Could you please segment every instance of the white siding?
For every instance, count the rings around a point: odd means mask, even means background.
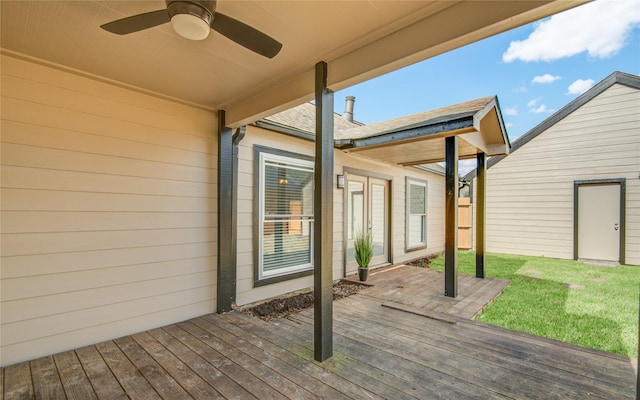
[[[393,179],[391,186],[392,216],[392,246],[393,262],[402,262],[444,250],[444,177],[410,168],[397,167],[352,155],[336,150],[334,154],[334,198],[333,275],[334,280],[342,278],[344,269],[343,217],[344,209],[344,196],[343,189],[336,189],[336,175],[342,174],[345,167],[391,175]],[[314,278],[310,276],[254,288],[253,280],[253,193],[254,145],[264,146],[310,156],[314,156],[314,144],[308,141],[294,138],[249,125],[246,136],[239,145],[238,209],[237,304],[242,305],[255,302],[286,293],[311,287]],[[405,179],[406,175],[429,181],[428,194],[427,239],[428,243],[427,249],[405,253]]]
[[[215,311],[216,248],[215,243],[216,217],[216,114],[38,64],[2,56],[2,115],[1,272],[1,364],[5,365],[159,326]]]
[[[488,170],[487,197],[487,250],[491,252],[544,256],[569,259],[573,258],[574,181],[579,180],[626,178],[626,264],[640,264],[640,91],[620,84],[615,84],[496,164]]]

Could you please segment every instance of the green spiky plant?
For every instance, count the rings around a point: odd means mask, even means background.
[[[357,232],[354,239],[354,247],[355,259],[358,264],[360,268],[368,268],[370,262],[372,257],[373,251],[373,245],[371,232],[368,231],[364,232]]]

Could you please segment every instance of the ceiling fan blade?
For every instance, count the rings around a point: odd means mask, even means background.
[[[159,10],[136,15],[111,22],[101,25],[101,28],[116,34],[123,35],[139,31],[157,26],[171,21],[170,17],[166,9]]]
[[[268,58],[273,58],[278,54],[282,47],[281,43],[267,35],[237,20],[223,14],[216,12],[211,23],[211,28],[216,31],[244,47]]]

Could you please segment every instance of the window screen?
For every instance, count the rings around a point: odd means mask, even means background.
[[[417,248],[426,246],[426,229],[427,207],[427,182],[409,179],[407,181],[407,198],[406,237],[406,245],[407,249]]]
[[[260,192],[261,197],[260,218],[260,277],[263,278],[280,275],[312,268],[313,257],[312,250],[313,210],[313,163],[306,160],[297,159],[273,154],[261,153],[261,169]]]

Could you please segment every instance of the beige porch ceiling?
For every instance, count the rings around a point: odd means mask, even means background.
[[[510,145],[502,119],[497,97],[485,97],[471,101],[374,124],[357,127],[337,133],[336,147],[366,157],[404,166],[435,163],[445,161],[445,137],[459,136],[458,150],[460,159],[475,158],[478,153],[484,153],[488,156],[508,155]]]
[[[101,24],[131,15],[165,8],[165,1],[12,1],[2,0],[0,4],[1,46],[3,52],[31,59],[41,60],[102,79],[214,110],[226,109],[228,126],[237,127],[309,100],[313,97],[314,65],[321,60],[329,63],[328,87],[338,90],[501,32],[581,4],[583,0],[541,1],[268,1],[251,0],[243,1],[219,0],[217,10],[249,24],[282,42],[283,50],[273,59],[264,58],[249,51],[214,32],[205,41],[193,42],[179,37],[168,24],[125,36],[114,35],[99,28]]]

